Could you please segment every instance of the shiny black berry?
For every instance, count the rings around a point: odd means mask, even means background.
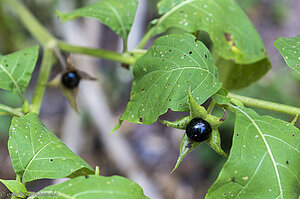
[[[209,138],[212,131],[212,129],[209,123],[201,118],[194,118],[187,124],[186,129],[186,135],[192,140],[197,142],[201,142],[206,140]]]
[[[63,75],[61,79],[63,85],[68,88],[71,89],[76,88],[79,84],[81,78],[80,77],[76,71],[74,70],[72,71],[70,71],[64,74]]]

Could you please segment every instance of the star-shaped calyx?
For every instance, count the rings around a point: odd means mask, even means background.
[[[63,93],[70,103],[70,104],[75,111],[78,111],[77,107],[76,98],[78,94],[78,88],[79,84],[82,79],[91,80],[95,80],[97,79],[93,77],[86,73],[86,72],[79,70],[73,66],[71,59],[71,55],[68,55],[66,62],[66,64],[64,60],[59,60],[64,63],[60,65],[64,66],[63,67],[63,71],[60,73],[52,80],[46,85],[49,86],[61,86],[62,90]]]
[[[225,112],[223,118],[219,118],[215,116],[208,114],[206,110],[203,106],[197,104],[192,96],[191,89],[189,89],[188,97],[189,96],[190,115],[183,117],[176,121],[172,122],[164,120],[160,121],[161,123],[166,125],[170,127],[181,129],[186,131],[181,140],[180,147],[180,151],[178,159],[173,171],[177,168],[186,155],[199,145],[200,143],[205,141],[207,144],[219,154],[227,158],[227,154],[222,150],[221,145],[221,140],[219,132],[218,127],[222,124],[226,117],[226,113]]]

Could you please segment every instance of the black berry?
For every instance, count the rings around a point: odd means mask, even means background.
[[[76,71],[74,70],[75,71],[70,71],[64,74],[63,75],[61,79],[63,85],[68,88],[71,89],[75,88],[79,85],[80,79],[80,77]]]
[[[209,123],[201,118],[194,118],[187,124],[186,129],[186,135],[192,140],[197,142],[201,142],[206,140],[209,138],[212,131],[212,129]]]

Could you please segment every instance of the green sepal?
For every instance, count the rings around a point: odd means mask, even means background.
[[[228,155],[222,150],[221,145],[221,140],[219,132],[217,128],[213,128],[211,135],[207,141],[206,139],[206,143],[219,154],[222,156],[226,157],[227,159]]]
[[[20,182],[16,180],[6,180],[0,179],[0,183],[1,182],[6,186],[8,190],[12,192],[16,199],[17,198],[24,198],[26,197],[28,193],[26,188],[25,185]]]
[[[188,96],[189,96],[190,113],[190,116],[193,118],[201,118],[205,119],[207,115],[207,113],[206,109],[202,106],[197,104],[195,100],[192,95],[191,88],[189,88]]]
[[[297,114],[291,122],[292,125],[295,125],[296,121],[297,123],[298,117],[300,115]]]
[[[186,134],[187,133],[185,133],[182,138],[180,142],[180,149],[179,156],[177,160],[176,164],[173,170],[171,171],[173,172],[175,171],[186,155],[199,145],[202,142],[195,142],[188,138]]]
[[[204,119],[212,126],[210,127],[215,128],[219,126],[224,122],[219,120],[221,119],[217,117],[212,115],[206,115],[208,116]]]
[[[95,172],[95,176],[100,176],[100,171],[99,166],[96,166]]]
[[[119,120],[119,121],[111,131],[110,134],[111,134],[117,130],[119,129],[122,124],[124,120]]]
[[[166,125],[166,126],[175,128],[185,130],[187,125],[190,121],[192,118],[189,116],[185,116],[181,118],[176,121],[172,122],[165,120],[159,120],[161,123]]]
[[[25,100],[22,106],[22,111],[25,115],[26,114],[29,112],[29,107],[28,100]]]
[[[70,104],[74,111],[76,111],[78,114],[78,111],[76,99],[78,92],[78,88],[70,89],[69,89],[62,85],[62,91],[64,95],[68,100]]]

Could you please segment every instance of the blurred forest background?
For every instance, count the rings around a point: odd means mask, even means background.
[[[78,102],[80,114],[76,114],[70,107],[60,88],[47,88],[41,111],[40,118],[47,127],[59,137],[76,153],[89,163],[92,167],[99,166],[101,175],[107,176],[116,174],[128,177],[141,185],[148,197],[155,199],[193,199],[204,198],[205,194],[216,178],[226,159],[217,154],[205,144],[202,144],[185,159],[174,173],[170,173],[177,159],[180,139],[184,131],[168,128],[157,122],[149,126],[128,123],[124,122],[119,131],[110,136],[109,132],[117,122],[129,99],[130,90],[133,77],[131,72],[121,67],[119,63],[86,56],[72,55],[74,66],[98,78],[98,81],[82,81],[79,88]],[[272,69],[263,79],[247,88],[234,92],[248,96],[300,107],[300,78],[285,63],[273,43],[280,36],[289,37],[300,34],[300,0],[235,0],[243,8],[259,32],[265,44],[273,65]],[[25,4],[45,27],[55,36],[72,44],[101,48],[121,52],[122,42],[120,38],[107,27],[92,19],[80,19],[62,24],[54,14],[56,10],[67,12],[93,2],[86,0],[61,1],[55,0],[23,0]],[[37,44],[35,40],[19,21],[18,16],[9,8],[5,6],[5,2],[10,0],[3,0],[0,4],[0,54],[7,54]],[[145,32],[150,21],[158,16],[156,6],[158,0],[139,0],[139,5],[134,25],[129,37],[129,50],[133,50]],[[11,116],[0,116],[0,179],[14,179],[15,175],[12,168],[7,148],[8,132]],[[234,125],[234,114],[229,114],[225,122],[219,129],[222,136],[222,145],[226,152],[229,152]],[[0,103],[16,106],[21,106],[18,97],[0,89]],[[39,180],[28,184],[29,190],[38,190],[50,184],[61,182],[57,180]],[[39,62],[27,91],[27,98],[31,98],[38,75],[39,67]],[[287,115],[255,109],[260,114],[268,114],[290,122],[293,118]],[[181,113],[169,112],[162,117],[172,121],[189,113]],[[57,63],[52,72],[52,78],[63,70]],[[199,37],[205,41],[209,38],[203,32]],[[221,116],[223,111],[216,109],[213,114]],[[8,190],[0,183],[0,192]]]

